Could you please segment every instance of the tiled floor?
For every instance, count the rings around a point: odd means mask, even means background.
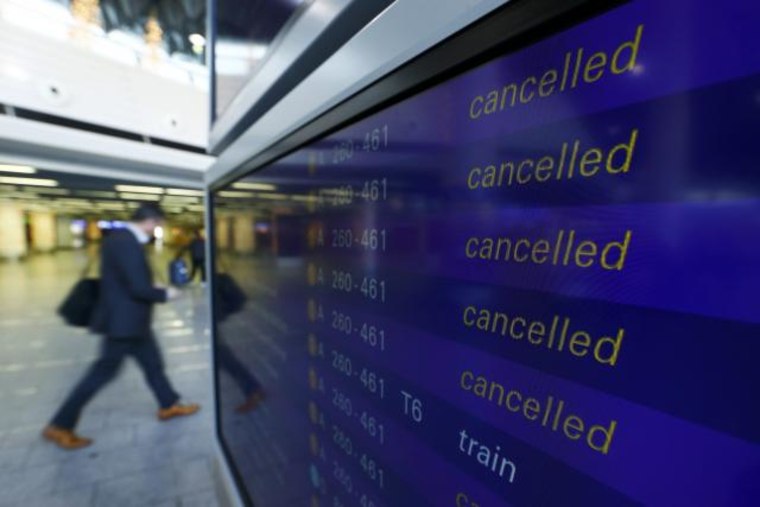
[[[118,378],[98,395],[86,409],[78,430],[84,435],[95,439],[94,445],[81,451],[63,451],[41,439],[40,431],[64,397],[83,373],[96,353],[99,338],[78,329],[64,326],[55,313],[55,308],[73,284],[86,261],[82,253],[67,252],[33,257],[22,263],[0,262],[0,506],[48,507],[129,506],[217,506],[211,472],[212,440],[212,402],[207,318],[204,311],[203,288],[191,287],[178,301],[157,307],[155,329],[166,360],[169,377],[184,399],[201,403],[204,409],[197,416],[159,423],[155,416],[156,404],[135,363],[130,360]]]

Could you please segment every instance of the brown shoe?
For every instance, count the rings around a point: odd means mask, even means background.
[[[258,407],[265,397],[264,391],[262,389],[258,389],[250,394],[243,403],[236,408],[236,412],[241,413],[246,413],[251,411]]]
[[[185,404],[175,403],[172,407],[158,410],[158,417],[161,421],[177,417],[193,415],[200,410],[200,405],[196,404]]]
[[[58,445],[60,448],[68,450],[74,450],[86,447],[92,444],[93,440],[79,436],[71,430],[64,429],[53,425],[50,425],[44,429],[42,436],[46,439]]]

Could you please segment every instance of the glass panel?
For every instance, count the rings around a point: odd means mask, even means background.
[[[214,42],[215,72],[214,76],[216,93],[215,116],[220,116],[255,73],[259,65],[269,53],[271,45],[280,34],[283,28],[304,0],[216,0],[216,38]]]
[[[760,452],[760,413],[757,409],[760,306],[760,235],[760,142],[760,52],[756,51],[760,6],[737,0],[714,5],[683,0],[638,0],[475,69],[374,114],[293,153],[216,194],[215,215],[221,319],[218,323],[219,390],[222,434],[244,486],[257,505],[751,505],[755,500]],[[243,305],[235,286],[247,296]]]

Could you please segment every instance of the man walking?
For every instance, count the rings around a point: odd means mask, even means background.
[[[148,243],[156,228],[165,219],[162,210],[154,204],[144,204],[137,209],[125,229],[115,231],[104,240],[101,255],[101,278],[99,298],[91,325],[93,331],[103,335],[100,356],[70,394],[42,434],[45,438],[66,449],[77,449],[91,444],[92,440],[77,435],[74,431],[82,410],[97,392],[115,377],[127,356],[133,356],[144,373],[147,382],[159,404],[158,418],[162,420],[194,414],[200,407],[196,404],[181,404],[164,371],[163,360],[151,328],[152,305],[176,298],[179,294],[175,288],[161,288],[153,286],[151,274],[143,246]]]

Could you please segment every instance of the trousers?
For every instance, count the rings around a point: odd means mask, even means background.
[[[245,396],[249,396],[255,392],[261,387],[257,378],[251,373],[246,368],[241,361],[237,358],[229,347],[222,340],[218,340],[216,344],[216,357],[219,368],[227,371]]]
[[[100,355],[69,395],[51,421],[53,425],[66,429],[74,429],[84,408],[97,392],[114,379],[120,370],[127,356],[133,356],[143,372],[146,382],[156,398],[161,408],[168,408],[177,402],[180,397],[174,390],[164,372],[164,362],[154,336],[152,334],[146,337],[126,339],[102,338]]]
[[[198,259],[192,258],[192,266],[190,278],[191,281],[195,279],[197,271],[200,271],[202,283],[206,281],[206,268],[205,259]]]

